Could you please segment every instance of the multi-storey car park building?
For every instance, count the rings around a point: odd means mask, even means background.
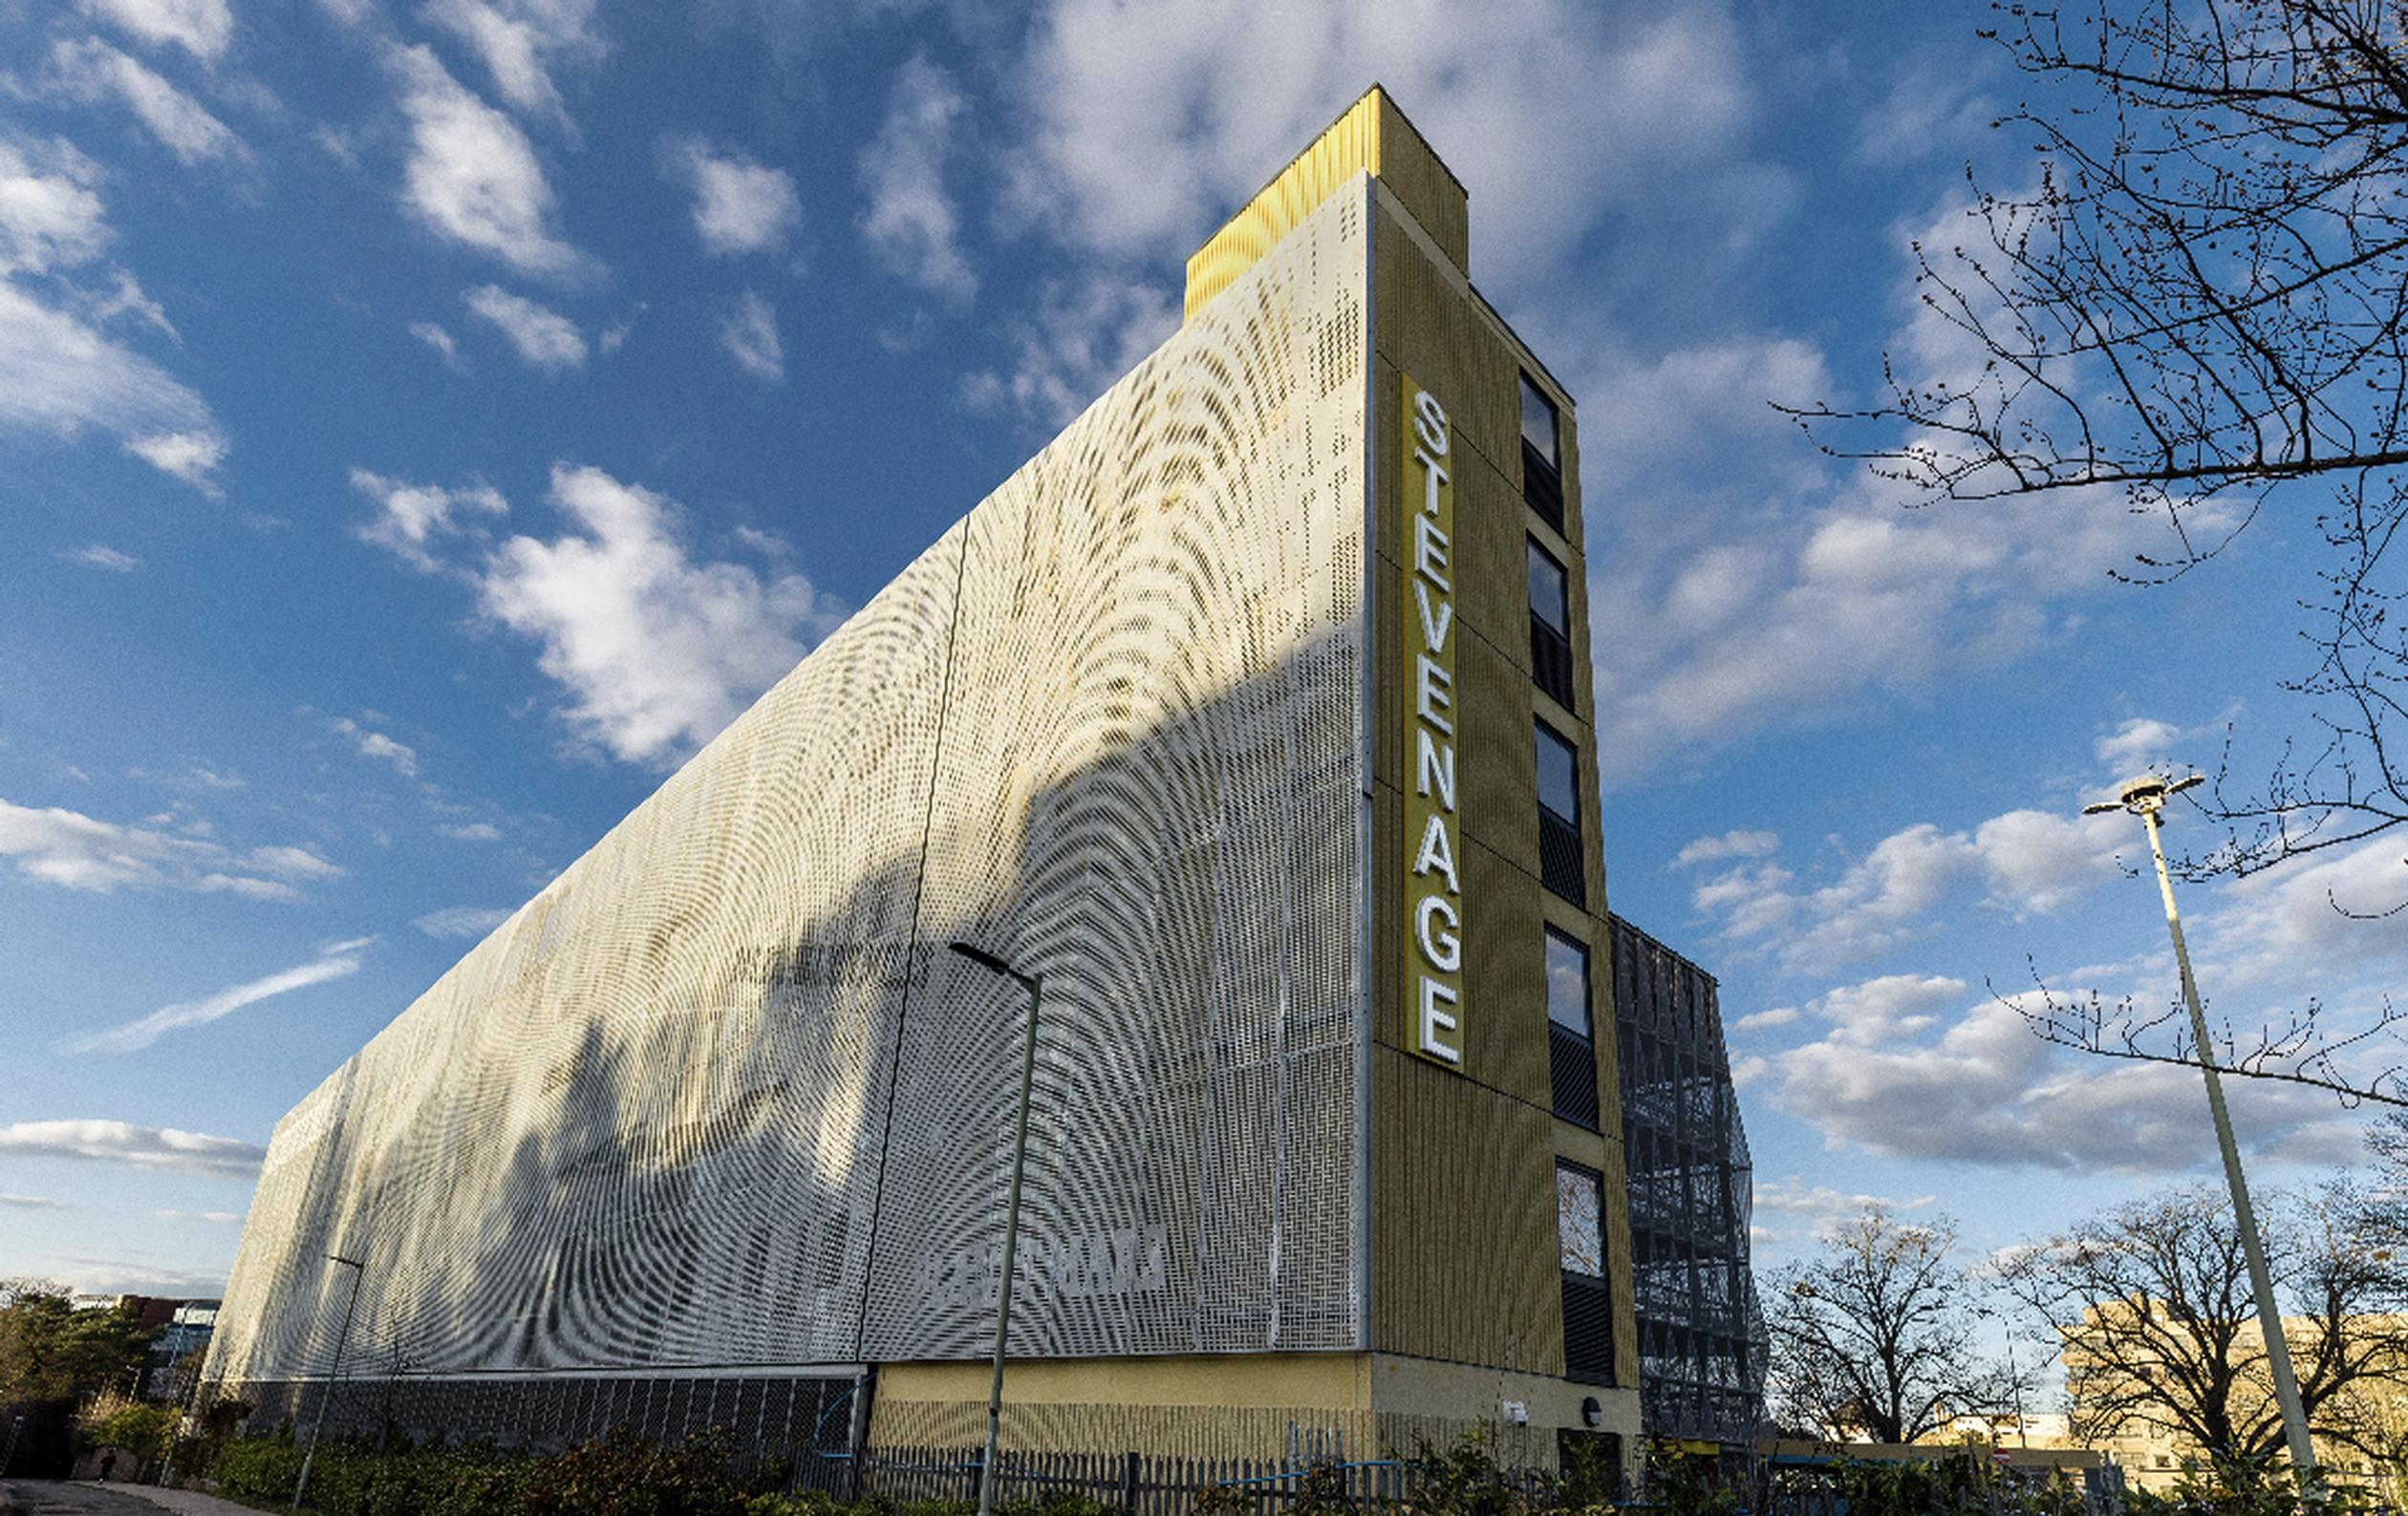
[[[353,1288],[358,1295],[333,1420],[552,1443],[626,1422],[656,1436],[720,1424],[758,1441],[975,1444],[981,1431],[1024,997],[944,947],[966,938],[1043,980],[1003,1434],[1009,1447],[1249,1457],[1309,1445],[1356,1457],[1498,1421],[1509,1456],[1552,1464],[1565,1438],[1630,1439],[1642,1428],[1625,1180],[1601,858],[1573,407],[1551,374],[1469,284],[1466,192],[1387,97],[1374,88],[1189,261],[1185,325],[278,1123],[224,1308],[208,1374],[266,1421],[316,1414]]]
[[[1677,1441],[1691,1454],[1715,1454],[1727,1478],[1737,1478],[1753,1452],[1762,1420],[1769,1335],[1751,1270],[1752,1160],[1728,1060],[1714,977],[1617,915],[1608,918],[1616,1040],[1644,1426],[1650,1436]]]

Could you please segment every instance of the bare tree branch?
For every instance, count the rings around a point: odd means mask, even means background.
[[[2218,1070],[2219,1074],[2318,1089],[2336,1096],[2347,1108],[2368,1103],[2408,1110],[2408,1015],[2387,994],[2373,1020],[2337,1033],[2331,1027],[2321,1002],[2311,998],[2283,1020],[2244,1031],[2225,1019],[2214,1029],[2215,1046],[2198,1048],[2180,1000],[2147,1011],[2132,996],[2111,1004],[2096,993],[2064,998],[2049,988],[2028,957],[2038,1004],[2027,993],[2008,997],[1986,980],[1993,998],[2021,1015],[2032,1032],[2045,1041],[2096,1057]],[[2374,1069],[2345,1067],[2345,1057],[2384,1044],[2401,1044],[2400,1060]]]
[[[2171,526],[2174,553],[2138,558],[2122,578],[2160,583],[2207,564],[2268,505],[2309,511],[2327,551],[2314,591],[2300,597],[2308,659],[2285,687],[2305,697],[2309,736],[2289,745],[2264,782],[2213,792],[2232,843],[2190,863],[2194,870],[2244,873],[2407,823],[2408,638],[2398,608],[2408,584],[2394,549],[2408,513],[2408,0],[2223,0],[2202,7],[2114,0],[2091,16],[2003,4],[1991,38],[2042,93],[1993,123],[2033,148],[2034,183],[1998,194],[1968,174],[1965,237],[1912,248],[1923,309],[1968,348],[1973,373],[1910,374],[1885,354],[1881,400],[1857,408],[1816,402],[1782,406],[1829,457],[1863,461],[1925,502],[2095,490]]]
[[[2172,1435],[2220,1463],[2261,1458],[2279,1451],[2284,1438],[2241,1245],[2228,1202],[2218,1190],[2198,1187],[2152,1197],[2079,1224],[2019,1255],[2001,1271],[2006,1292],[2061,1336],[2076,1436],[2110,1436],[2138,1429]],[[2408,1323],[2397,1313],[2408,1279],[2381,1241],[2385,1228],[2362,1196],[2336,1186],[2308,1200],[2264,1197],[2265,1240],[2303,1400],[2314,1436],[2375,1453],[2384,1444],[2380,1406],[2408,1377]]]

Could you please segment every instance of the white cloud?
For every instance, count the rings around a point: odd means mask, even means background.
[[[230,987],[199,1000],[171,1004],[125,1024],[63,1043],[60,1051],[73,1054],[98,1052],[132,1053],[148,1047],[166,1032],[211,1023],[261,1001],[354,974],[361,965],[355,950],[365,943],[342,943],[308,963]]]
[[[429,21],[452,31],[476,51],[503,98],[523,114],[545,118],[566,130],[573,130],[551,72],[563,64],[590,65],[600,60],[608,47],[595,23],[593,0],[432,0],[423,13]]]
[[[206,61],[216,61],[226,51],[233,34],[234,19],[226,0],[80,0],[79,9],[86,14],[105,19],[138,39],[152,45],[175,45]]]
[[[2063,907],[2095,886],[2118,877],[2118,853],[2130,840],[2128,825],[2118,827],[2116,817],[2095,817],[2019,809],[1986,820],[1974,830],[1973,844],[1989,886],[1990,903],[2018,913],[2048,912]]]
[[[33,1209],[69,1209],[65,1203],[45,1197],[9,1193],[0,1193],[0,1208]]]
[[[1644,541],[1645,523],[1626,523],[1601,554],[1591,584],[1592,619],[1627,630],[1594,664],[1607,779],[1631,779],[1685,750],[1711,747],[1765,728],[1828,718],[1872,691],[1926,689],[1947,671],[1991,665],[2029,651],[2052,633],[2052,605],[2107,583],[2106,568],[2129,560],[2139,544],[2134,519],[2112,501],[2089,494],[2001,502],[1987,510],[1905,514],[1863,481],[1862,490],[1825,506],[1724,518],[1742,523],[1716,542]],[[1614,487],[1606,478],[1587,477],[1585,488]]]
[[[693,196],[692,217],[696,230],[707,251],[721,255],[774,251],[784,246],[801,222],[801,204],[790,174],[762,165],[739,150],[720,148],[699,139],[671,139],[663,144],[662,160],[668,177],[685,185]]]
[[[60,91],[83,103],[96,104],[113,97],[132,112],[144,127],[183,163],[189,165],[214,160],[242,160],[248,156],[238,137],[218,118],[146,66],[95,37],[76,42],[62,39],[54,44],[50,80]]]
[[[1974,999],[1961,980],[1894,974],[1832,992],[1806,1008],[1831,1024],[1824,1037],[1778,1056],[1773,1100],[1783,1111],[1821,1131],[1827,1147],[1860,1149],[1883,1156],[2080,1172],[2182,1173],[2212,1161],[2212,1148],[2200,1140],[2204,1098],[2196,1071],[2172,1065],[2109,1062],[2055,1048],[2033,1036],[2016,1008],[2029,997]],[[2349,1162],[2357,1147],[2358,1122],[2318,1092],[2235,1080],[2227,1089],[2244,1143],[2260,1152],[2300,1162]]]
[[[115,290],[104,295],[94,291],[84,291],[90,320],[104,325],[119,316],[132,316],[174,340],[181,341],[181,335],[166,316],[163,308],[147,296],[134,277],[121,267],[109,270]]]
[[[599,266],[588,255],[559,237],[553,229],[554,195],[527,138],[511,119],[460,85],[425,46],[396,48],[389,56],[402,86],[401,106],[411,124],[412,148],[404,176],[403,200],[406,207],[436,234],[502,258],[524,272],[563,277],[588,275]]]
[[[1765,830],[1733,830],[1718,837],[1699,838],[1683,847],[1673,861],[1672,867],[1679,868],[1702,863],[1731,859],[1763,859],[1777,850],[1779,838],[1776,833]]]
[[[18,1122],[0,1127],[0,1155],[70,1158],[226,1179],[248,1180],[266,1156],[266,1148],[252,1143],[172,1128],[146,1127],[110,1120],[55,1120]]]
[[[2130,717],[2096,740],[2094,751],[2112,780],[2118,781],[2145,772],[2177,773],[2187,769],[2176,757],[2177,752],[2196,757],[2204,756],[2201,750],[2220,742],[2225,727],[2218,721],[2185,729],[2149,716]]]
[[[783,349],[774,308],[756,292],[747,290],[741,296],[735,310],[722,322],[720,331],[721,345],[748,374],[767,383],[783,382],[785,375]]]
[[[1746,1033],[1794,1024],[1800,1018],[1800,1013],[1794,1007],[1782,1007],[1743,1015],[1731,1024],[1731,1030],[1735,1033]]]
[[[1743,334],[1666,351],[1649,357],[1613,353],[1582,383],[1577,397],[1585,448],[1621,469],[1665,460],[1683,461],[1736,434],[1773,440],[1787,450],[1803,448],[1795,428],[1770,409],[1769,399],[1796,400],[1830,395],[1833,386],[1820,351],[1797,339],[1773,334]]]
[[[1977,92],[1980,70],[1965,68],[1962,58],[1952,58],[1944,64],[1919,62],[1902,67],[1889,92],[1860,119],[1852,157],[1860,162],[1887,166],[1901,165],[1937,153],[1955,158],[1969,154],[1968,141],[1985,134],[1998,112]]]
[[[64,309],[53,307],[12,281],[0,280],[0,431],[40,431],[70,438],[88,425],[118,435],[134,453],[166,472],[209,490],[204,472],[225,452],[225,440],[204,400],[167,372]]]
[[[0,801],[0,857],[12,859],[20,874],[68,888],[104,894],[124,887],[168,887],[206,893],[229,891],[274,899],[298,898],[286,886],[255,876],[261,865],[238,859],[216,844],[173,837],[155,830],[116,824],[59,807],[36,809]],[[272,858],[288,850],[267,849]]]
[[[2195,940],[2204,990],[2210,994],[2234,980],[2300,991],[2332,999],[2370,976],[2386,991],[2408,965],[2408,936],[2400,928],[2408,913],[2408,870],[2398,840],[2381,838],[2294,860],[2283,866],[2222,885],[2204,901],[2186,900],[2183,915]],[[2108,818],[2136,832],[2139,826],[2118,811]]]
[[[1581,480],[1586,498],[1614,503],[1591,519],[1591,619],[1618,629],[1594,664],[1601,769],[1607,784],[1625,782],[1773,729],[1834,722],[1884,698],[1925,693],[1943,681],[2067,643],[2087,598],[2114,591],[2110,570],[2171,549],[2164,520],[2132,513],[2112,490],[2053,492],[1968,508],[1902,509],[1911,493],[1855,463],[1824,459],[1770,403],[1855,402],[1834,392],[1819,352],[1777,331],[1742,331],[1684,349],[1635,352],[1612,334],[1610,311],[1571,313],[1606,330],[1567,348],[1580,368],[1563,375],[1582,406]],[[1893,229],[1899,256],[1891,346],[1905,378],[1955,371],[1965,361],[1919,301],[1905,245],[1915,236],[1941,246],[1966,239],[1959,203]]]
[[[290,845],[267,845],[253,848],[247,857],[249,865],[263,872],[295,878],[322,880],[344,877],[345,870],[309,848]]]
[[[348,717],[334,717],[326,722],[330,730],[352,740],[359,753],[363,756],[390,763],[402,777],[415,779],[419,773],[419,760],[415,750],[382,733],[370,729]]]
[[[472,822],[459,825],[448,825],[438,827],[441,835],[455,840],[478,842],[491,842],[500,840],[501,834],[498,828],[489,822]]]
[[[0,275],[24,270],[38,273],[56,267],[73,267],[97,257],[112,236],[97,188],[102,175],[99,166],[61,138],[49,142],[0,139]]]
[[[978,371],[966,376],[960,392],[965,404],[983,415],[1011,414],[1040,428],[1058,428],[1076,416],[1101,393],[1176,330],[1180,314],[1176,304],[1158,287],[1107,274],[1093,274],[1074,284],[1048,283],[1033,316],[1015,317],[1006,328],[1016,355],[1008,370]]]
[[[246,1218],[246,1212],[208,1210],[199,1211],[168,1208],[153,1210],[152,1214],[158,1219],[173,1221],[191,1221],[213,1225],[240,1225]]]
[[[408,328],[409,333],[437,352],[448,366],[459,368],[461,363],[456,342],[450,332],[440,324],[428,321],[412,322]]]
[[[1937,1201],[1936,1195],[1924,1195],[1902,1200],[1871,1193],[1844,1193],[1827,1185],[1809,1185],[1796,1175],[1758,1180],[1753,1188],[1753,1208],[1759,1216],[1768,1213],[1797,1218],[1811,1234],[1820,1236],[1838,1226],[1875,1209],[1895,1216],[1931,1207]]]
[[[1929,822],[1913,824],[1885,837],[1828,885],[1802,888],[1791,871],[1768,861],[1742,865],[1704,880],[1691,889],[1691,907],[1717,921],[1725,941],[1764,943],[1791,970],[1817,971],[1890,952],[1939,929],[1950,910],[1973,905],[1962,893],[1978,885],[1980,905],[2017,916],[2056,911],[2118,873],[2117,849],[2127,838],[2112,818],[2066,816],[2019,808],[1989,819],[1968,830],[1945,830]],[[1763,859],[1772,849],[1771,834],[1733,834],[1760,851],[1707,855]],[[1722,846],[1729,838],[1704,840],[1709,848]]]
[[[200,876],[190,886],[199,893],[227,893],[254,900],[278,903],[293,903],[303,898],[298,890],[284,883],[248,876],[228,875],[222,872],[209,872]]]
[[[468,308],[505,335],[524,362],[551,374],[583,367],[588,357],[588,346],[577,325],[550,309],[488,284],[469,291],[464,295]]]
[[[651,763],[668,761],[706,741],[756,695],[790,669],[837,617],[806,578],[791,571],[764,574],[732,563],[695,563],[680,541],[675,502],[593,468],[554,465],[551,500],[573,523],[572,530],[549,543],[520,535],[501,544],[487,566],[481,587],[484,609],[498,622],[541,643],[538,666],[569,693],[567,718],[576,731],[621,759]]]
[[[354,488],[378,503],[378,515],[355,531],[362,540],[391,551],[422,571],[435,572],[441,566],[433,550],[454,536],[482,537],[482,530],[463,518],[473,515],[500,517],[507,514],[507,502],[492,486],[479,482],[458,489],[407,483],[355,467],[349,478]]]
[[[459,906],[442,908],[416,918],[412,924],[429,936],[441,939],[480,938],[489,933],[514,913],[506,908]]]
[[[1264,0],[1136,8],[1107,0],[1055,0],[1039,23],[1030,55],[1018,72],[1021,116],[1034,124],[1011,175],[1020,209],[1073,244],[1126,257],[1183,257],[1362,90],[1365,80],[1383,79],[1483,207],[1477,246],[1484,285],[1519,284],[1566,258],[1614,207],[1641,205],[1662,218],[1701,201],[1734,224],[1785,196],[1756,169],[1745,197],[1732,191],[1733,157],[1760,93],[1745,68],[1739,30],[1721,7],[1692,6],[1624,15],[1568,0],[1509,0],[1328,8]]]
[[[862,229],[871,248],[892,273],[957,302],[967,302],[976,292],[978,281],[958,247],[956,207],[943,183],[957,124],[969,109],[969,101],[943,69],[915,54],[898,70],[884,125],[861,158],[860,170],[871,203]]]
[[[68,560],[89,566],[119,573],[134,573],[143,566],[140,559],[102,544],[95,544],[61,554]]]
[[[213,431],[182,431],[129,438],[124,444],[127,450],[161,471],[214,496],[221,493],[210,477],[223,461],[228,446],[222,435]]]
[[[179,1268],[97,1254],[59,1254],[50,1256],[71,1270],[70,1281],[75,1292],[105,1295],[137,1294],[175,1298],[222,1298],[226,1291],[229,1270],[225,1267]]]

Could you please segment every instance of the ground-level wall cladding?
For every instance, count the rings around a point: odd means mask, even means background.
[[[826,1363],[978,1356],[988,1347],[1023,996],[943,948],[965,935],[1045,978],[1013,1353],[1023,1356],[1354,1348],[1359,1338],[1364,436],[1367,188],[1333,199],[909,567],[753,708],[285,1118],[273,1138],[219,1326],[210,1377],[250,1384],[326,1373],[353,1278],[327,1252],[363,1259],[347,1376]]]
[[[854,1444],[856,1415],[869,1409],[853,1378],[841,1376],[790,1376],[770,1374],[692,1376],[596,1375],[345,1378],[339,1381],[289,1379],[228,1384],[224,1392],[253,1405],[248,1423],[259,1430],[288,1421],[304,1434],[323,1418],[328,1436],[405,1437],[415,1441],[486,1440],[503,1448],[554,1452],[622,1429],[663,1444],[714,1432],[725,1432],[739,1451],[756,1458],[787,1458],[799,1467],[831,1465]]]

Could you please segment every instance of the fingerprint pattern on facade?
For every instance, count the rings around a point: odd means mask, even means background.
[[[1012,1351],[1053,1356],[1360,1347],[1362,1134],[1366,181],[1341,192],[936,543],[588,853],[456,966],[279,1123],[247,1224],[207,1372],[230,1387],[325,1373],[350,1281],[326,1252],[365,1259],[347,1374],[425,1376],[978,1356],[990,1335],[1024,996],[943,948],[966,936],[1045,978]]]

